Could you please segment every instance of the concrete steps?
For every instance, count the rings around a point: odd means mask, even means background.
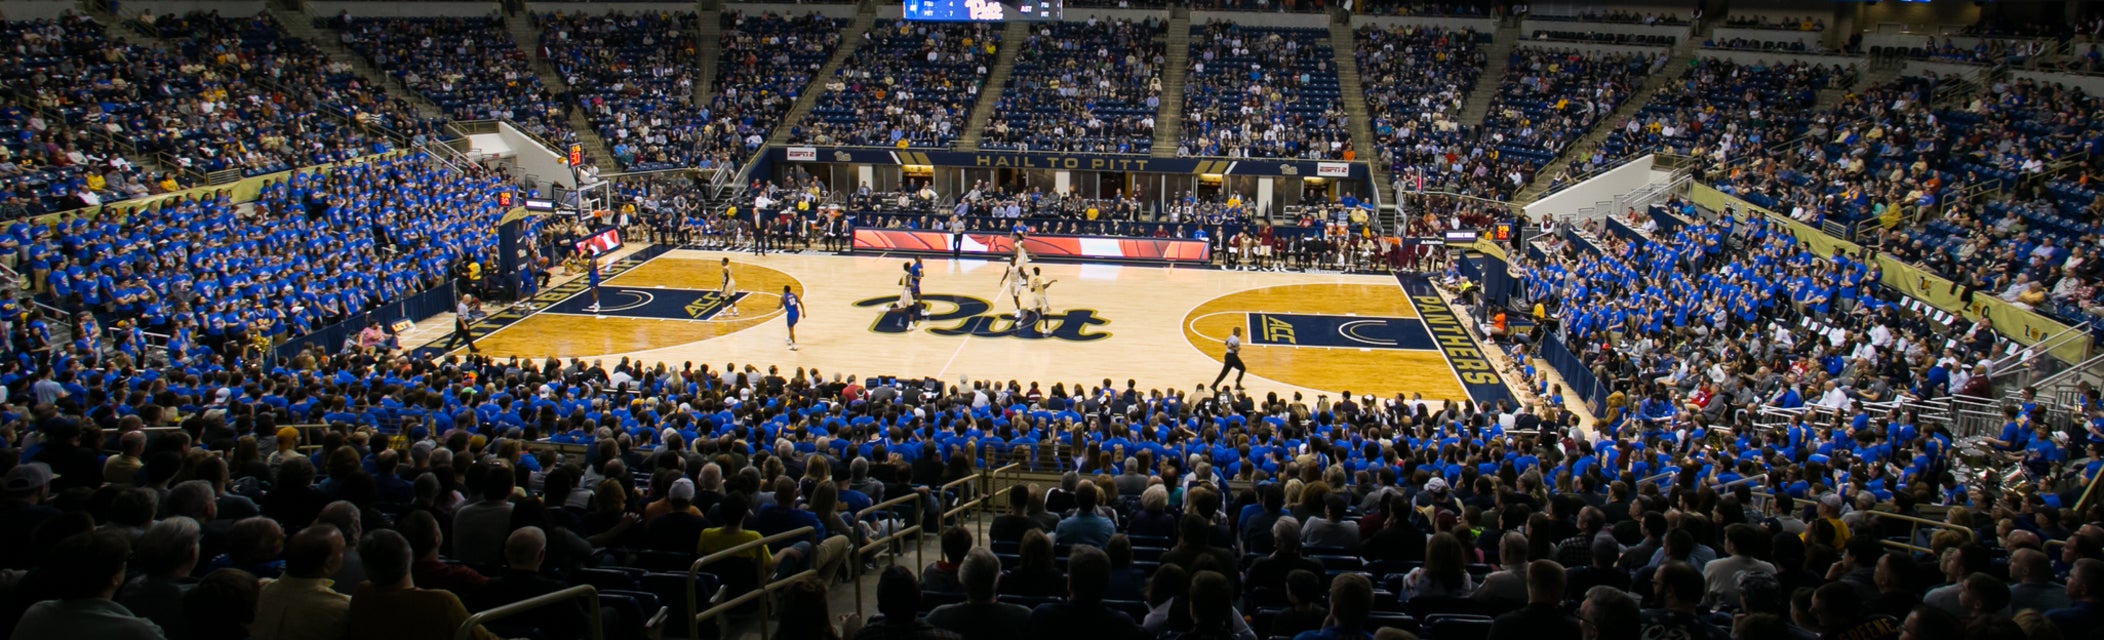
[[[696,45],[700,54],[697,63],[699,72],[692,90],[694,104],[697,108],[706,104],[714,95],[722,52],[721,40],[722,34],[721,20],[723,13],[720,2],[703,3],[697,19],[696,30]]]
[[[1486,65],[1476,85],[1463,102],[1463,107],[1456,120],[1459,125],[1478,126],[1484,122],[1491,104],[1497,96],[1501,80],[1508,69],[1510,54],[1517,45],[1521,36],[1518,25],[1510,21],[1500,22],[1494,34],[1494,38],[1486,53]]]
[[[1343,20],[1333,20],[1330,26],[1331,40],[1341,92],[1346,99],[1342,101],[1348,117],[1356,159],[1368,161],[1371,186],[1381,203],[1394,203],[1394,192],[1384,163],[1379,162],[1378,143],[1372,131],[1370,112],[1363,97],[1367,95],[1356,61],[1356,48],[1355,35],[1346,15],[1340,12],[1337,16]]]
[[[1013,21],[1006,24],[994,63],[980,89],[976,102],[963,131],[956,141],[957,150],[977,151],[984,130],[1012,72],[1017,58],[1029,33],[1029,22]]]
[[[502,19],[517,48],[526,53],[535,76],[551,91],[563,96],[567,113],[567,123],[583,150],[585,158],[605,174],[620,171],[609,143],[602,139],[575,101],[568,97],[570,88],[567,82],[541,54],[542,29],[535,24],[529,13],[521,12],[508,12]],[[559,154],[567,153],[567,148],[554,150]]]
[[[873,29],[876,18],[875,5],[863,2],[852,21],[842,33],[841,42],[825,65],[812,75],[811,84],[804,89],[767,139],[767,146],[788,144],[790,131],[807,117],[824,91],[824,86],[834,78],[863,42],[861,35]]]
[[[1165,38],[1166,53],[1164,67],[1160,72],[1162,87],[1151,155],[1155,157],[1175,157],[1179,146],[1184,108],[1184,95],[1191,40],[1190,32],[1191,20],[1188,6],[1172,7]]]

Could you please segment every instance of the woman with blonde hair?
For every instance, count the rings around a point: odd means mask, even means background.
[[[289,458],[304,457],[298,450],[299,433],[297,429],[288,426],[278,429],[275,435],[276,441],[275,451],[271,454],[268,461],[271,468],[275,469]]]
[[[807,457],[804,479],[811,480],[820,485],[831,484],[830,464],[827,458],[821,455],[813,455]]]

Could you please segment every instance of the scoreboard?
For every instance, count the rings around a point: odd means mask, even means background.
[[[1061,19],[1063,0],[905,0],[903,16],[908,20],[958,22],[1055,21]]]

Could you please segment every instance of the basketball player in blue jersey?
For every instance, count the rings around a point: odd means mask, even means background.
[[[726,257],[721,260],[722,272],[721,283],[718,293],[718,297],[725,305],[725,311],[729,317],[737,317],[739,313],[735,295],[735,283],[730,260]]]
[[[785,312],[788,331],[788,338],[786,342],[790,350],[795,351],[797,347],[795,341],[795,327],[805,310],[800,298],[792,291],[790,285],[784,285],[781,296],[782,307]]]
[[[587,256],[588,268],[587,266],[588,284],[593,302],[586,309],[595,313],[600,311],[599,292],[601,277],[596,253]]]

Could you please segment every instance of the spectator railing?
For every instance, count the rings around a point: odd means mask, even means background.
[[[589,603],[587,609],[590,623],[587,637],[591,640],[602,640],[604,631],[602,625],[598,591],[593,585],[577,585],[557,591],[476,613],[470,616],[461,624],[453,635],[456,640],[468,640],[474,637],[474,631],[485,622],[501,619],[579,598],[585,598]]]
[[[946,522],[953,518],[957,518],[971,511],[975,528],[979,529],[980,537],[983,537],[985,521],[980,515],[983,510],[978,509],[986,502],[988,494],[985,490],[989,472],[982,467],[980,472],[942,485],[938,491],[945,493],[951,492],[957,487],[978,483],[974,488],[980,490],[973,499],[961,502],[942,513],[942,520]]]
[[[1996,387],[2007,390],[2005,395],[2014,396],[2021,388],[2046,381],[2057,377],[2074,364],[2063,362],[2052,354],[2058,347],[2079,340],[2089,339],[2089,333],[2092,323],[2085,322],[2035,345],[2021,349],[1991,363],[1989,370]],[[2019,374],[2023,374],[2020,378],[2010,379]]]
[[[915,538],[916,566],[920,565],[924,555],[920,543],[923,533],[923,525],[915,524],[889,533],[856,548],[849,561],[856,569],[856,580],[858,584],[864,573],[862,558],[888,549],[894,558],[898,556],[897,543],[909,535]],[[868,516],[881,512],[894,511],[897,506],[922,499],[923,495],[918,490],[873,505],[855,513],[856,523],[864,522]],[[855,590],[857,612],[865,609],[863,590],[858,586]]]
[[[700,624],[718,617],[738,607],[759,599],[762,612],[760,628],[763,640],[772,637],[765,622],[771,618],[772,599],[763,597],[786,585],[803,578],[816,575],[816,571],[808,569],[785,579],[773,579],[764,566],[759,567],[758,586],[751,591],[715,605],[704,611],[694,612],[698,601],[696,582],[704,567],[728,559],[739,557],[760,546],[811,535],[816,530],[812,527],[802,527],[737,545],[697,559],[687,572],[686,585],[687,638],[699,638]]]
[[[1759,481],[1765,481],[1768,476],[1767,472],[1745,477],[1728,482],[1715,484],[1711,485],[1713,489],[1726,489]]]
[[[2100,479],[2104,479],[2104,472],[2092,477],[2084,484],[2085,488],[2074,507],[2075,513],[2083,513],[2087,506],[2091,503],[2092,497],[2096,495],[2096,490]]]
[[[983,507],[982,511],[993,510],[993,498],[998,495],[1005,495],[1005,487],[997,488],[995,484],[1003,474],[1019,472],[1023,465],[1019,463],[1011,463],[994,469],[994,464],[998,462],[995,458],[993,453],[990,449],[982,462],[982,469],[993,468],[989,471],[985,471],[980,475],[983,480],[980,497],[973,501],[974,505]]]
[[[1945,522],[1913,516],[1873,510],[1864,512],[1873,518],[1894,520],[1907,523],[1909,527],[1906,542],[1883,539],[1879,540],[1880,544],[1889,548],[1909,551],[1915,553],[1933,553],[1932,549],[1914,544],[1918,538],[1918,534],[1923,527],[1940,528],[1963,532],[1969,543],[1976,538],[1975,532],[1969,528]]]

